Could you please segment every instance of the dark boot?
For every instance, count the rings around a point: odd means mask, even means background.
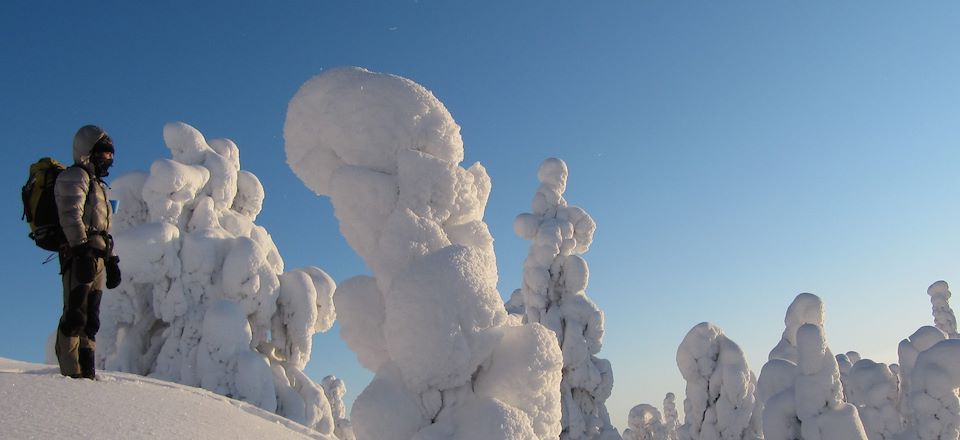
[[[78,356],[81,372],[81,377],[93,380],[96,376],[95,371],[95,354],[93,349],[89,348],[80,348],[78,351]]]

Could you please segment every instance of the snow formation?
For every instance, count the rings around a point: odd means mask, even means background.
[[[680,439],[703,440],[728,439],[761,439],[760,414],[755,396],[756,380],[746,361],[744,353],[737,344],[724,335],[720,328],[704,321],[691,329],[680,344],[677,354],[677,364],[686,383],[686,398],[684,402],[685,422],[678,432]]]
[[[322,388],[305,376],[302,370],[311,357],[311,336],[330,328],[335,318],[332,297],[335,285],[330,277],[316,266],[284,272],[283,260],[269,233],[254,222],[262,207],[265,192],[256,176],[240,169],[239,148],[227,138],[206,140],[198,130],[182,122],[166,124],[162,134],[173,158],[154,161],[149,172],[133,172],[113,180],[111,196],[120,202],[112,227],[124,280],[117,289],[105,291],[101,308],[102,327],[98,337],[97,364],[103,369],[134,373],[206,389],[247,402],[289,418],[329,436],[335,431],[330,406]]]
[[[613,378],[610,362],[595,356],[602,347],[603,313],[586,295],[589,274],[588,265],[580,255],[589,249],[596,226],[591,217],[582,209],[576,206],[569,206],[563,196],[568,175],[567,165],[561,159],[549,158],[542,163],[538,171],[539,187],[532,201],[532,212],[521,214],[514,220],[514,230],[519,236],[532,242],[523,270],[523,285],[508,304],[515,309],[518,302],[523,304],[523,322],[542,324],[554,332],[561,348],[564,364],[561,391],[563,402],[563,428],[560,439],[567,440],[618,438],[615,428],[611,426],[605,403],[612,390]]]
[[[509,319],[496,287],[497,275],[491,236],[482,218],[492,182],[479,162],[466,170],[459,165],[464,153],[458,126],[441,102],[423,87],[407,79],[357,68],[338,68],[307,81],[290,101],[284,131],[287,162],[308,188],[331,199],[343,235],[371,270],[374,276],[356,276],[340,283],[334,298],[343,337],[363,365],[376,375],[354,402],[351,415],[357,440],[461,439],[555,439],[560,433],[560,387],[562,358],[554,335],[540,324],[518,325]]]

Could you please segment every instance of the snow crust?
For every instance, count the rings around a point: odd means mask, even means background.
[[[113,229],[124,282],[116,289],[105,292],[101,309],[102,328],[98,336],[97,364],[103,369],[134,373],[206,389],[247,402],[296,421],[327,435],[333,435],[335,425],[324,390],[301,372],[310,359],[313,334],[330,329],[336,317],[332,297],[336,283],[319,268],[311,267],[286,271],[279,252],[268,232],[254,222],[264,199],[263,188],[256,176],[240,169],[239,147],[228,139],[206,140],[198,130],[179,121],[165,125],[162,136],[173,158],[156,160],[147,172],[133,172],[113,181],[111,196],[119,201]]]
[[[423,87],[407,79],[357,68],[332,69],[307,81],[290,101],[284,131],[287,163],[311,190],[330,197],[344,237],[374,274],[343,280],[333,296],[343,337],[363,365],[376,375],[355,401],[351,414],[357,440],[425,439],[500,439],[557,438],[560,430],[560,387],[562,355],[550,332],[537,324],[520,325],[509,319],[496,287],[497,275],[491,236],[482,218],[492,182],[479,162],[466,169],[459,165],[464,153],[458,126],[441,102]]]

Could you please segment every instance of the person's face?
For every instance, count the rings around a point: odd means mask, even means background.
[[[102,163],[108,160],[113,160],[114,154],[113,152],[105,151],[99,151],[94,154],[94,159],[98,162]]]

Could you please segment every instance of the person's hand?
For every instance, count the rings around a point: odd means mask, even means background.
[[[119,257],[115,256],[111,256],[105,261],[106,281],[106,287],[109,289],[113,289],[119,286],[121,282],[121,272],[119,266]]]

